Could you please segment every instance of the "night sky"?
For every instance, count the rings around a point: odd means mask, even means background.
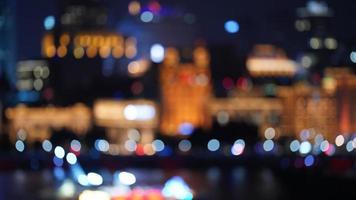
[[[164,6],[168,6],[183,12],[188,12],[196,15],[196,25],[198,28],[200,37],[206,40],[209,45],[216,46],[233,45],[236,49],[238,54],[247,54],[253,45],[259,43],[272,43],[285,49],[291,58],[295,57],[299,51],[305,49],[307,42],[307,35],[297,32],[294,27],[294,22],[296,18],[296,8],[305,6],[306,0],[296,0],[289,1],[281,0],[270,0],[266,1],[256,0],[232,0],[216,1],[196,0],[192,1],[184,0],[170,0],[168,1],[158,1]],[[44,31],[43,24],[43,20],[46,16],[58,14],[57,4],[57,0],[39,0],[33,1],[19,0],[17,6],[17,37],[18,55],[19,59],[40,58],[40,42]],[[341,44],[345,43],[349,44],[344,48],[351,48],[352,44],[356,44],[356,23],[354,19],[356,19],[356,2],[349,0],[335,0],[326,2],[334,10],[335,16],[332,20],[330,34],[335,36]],[[115,17],[114,21],[119,20],[128,15],[127,10],[128,1],[104,0],[103,3],[108,6],[109,15]],[[236,34],[229,34],[224,31],[224,22],[229,19],[234,19],[238,21],[240,25],[240,31]],[[149,1],[140,1],[144,3]]]

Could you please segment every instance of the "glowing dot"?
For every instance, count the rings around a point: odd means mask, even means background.
[[[300,146],[300,142],[297,140],[293,140],[290,144],[290,150],[293,152],[297,152],[299,150]]]
[[[178,147],[180,151],[184,152],[188,152],[191,148],[191,146],[192,146],[190,141],[188,140],[183,140],[179,142]]]
[[[82,174],[80,174],[77,179],[78,183],[83,186],[88,186],[89,184],[88,180],[86,175]]]
[[[217,122],[221,125],[226,125],[229,121],[229,114],[227,112],[223,111],[219,111],[217,114]]]
[[[213,139],[209,141],[207,145],[208,149],[210,150],[208,151],[217,151],[220,147],[220,143],[217,139]]]
[[[136,183],[136,178],[134,174],[127,172],[121,172],[120,174],[119,172],[118,179],[119,177],[119,182],[124,185],[132,185]]]
[[[109,149],[109,145],[108,141],[101,139],[100,140],[96,140],[95,143],[95,148],[99,151],[103,152],[107,152]]]
[[[336,147],[337,145],[339,147],[343,145],[345,141],[344,137],[342,135],[338,135],[335,140]]]
[[[236,156],[241,155],[244,151],[245,146],[245,142],[241,139],[239,139],[235,141],[231,149],[231,153]]]
[[[141,136],[140,137],[140,132],[136,129],[129,129],[128,132],[128,138],[131,140],[133,140],[137,142],[140,140]]]
[[[190,123],[182,123],[179,127],[179,132],[183,135],[191,135],[193,133],[194,129],[193,125]]]
[[[228,33],[236,33],[238,32],[240,27],[239,26],[238,22],[237,22],[233,20],[230,20],[224,23],[226,24],[224,25],[225,29]]]
[[[152,21],[154,17],[153,13],[149,11],[146,11],[142,13],[140,17],[141,21],[147,23]]]
[[[53,16],[47,16],[44,20],[43,24],[45,29],[46,30],[50,30],[54,28],[55,24],[55,17]]]
[[[152,45],[152,46],[150,50],[150,57],[153,62],[158,63],[162,62],[164,58],[165,52],[164,47],[160,44],[156,44]]]
[[[54,165],[58,167],[62,167],[63,163],[63,159],[59,158],[55,156],[54,158],[53,156],[53,161]]]
[[[314,37],[310,39],[309,43],[311,48],[314,49],[320,49],[322,47],[322,43],[321,39],[317,38],[314,38]]]
[[[302,142],[300,146],[299,151],[301,154],[307,154],[311,151],[311,147],[312,148],[310,143],[307,141],[303,141],[305,142]]]
[[[137,1],[133,1],[129,3],[128,10],[131,15],[136,15],[140,13],[141,9],[141,4]]]
[[[124,115],[127,120],[136,120],[138,113],[136,107],[133,105],[129,105],[125,107],[124,110]]]
[[[41,79],[37,79],[33,82],[33,86],[35,90],[40,91],[43,87],[44,84],[42,80]]]
[[[333,38],[327,38],[324,40],[324,44],[326,47],[327,48],[331,50],[336,49],[338,45],[337,41]]]
[[[347,142],[346,146],[346,150],[349,152],[353,151],[354,147],[353,148],[353,143],[354,142],[351,141]]]
[[[266,129],[264,134],[266,139],[269,140],[273,139],[274,138],[276,134],[275,129],[270,127],[271,128],[268,128]]]
[[[263,145],[263,149],[267,152],[272,151],[274,147],[274,142],[271,140],[267,140],[265,141],[264,141]]]
[[[162,140],[155,140],[152,142],[153,148],[153,150],[157,152],[163,151],[165,147],[165,146]]]
[[[89,174],[88,172],[87,179],[90,185],[98,186],[102,184],[103,183],[103,179],[102,176],[96,173],[92,172],[90,172]]]
[[[132,152],[136,151],[137,147],[137,145],[135,141],[133,140],[127,140],[124,145],[127,151]]]
[[[19,140],[17,140],[15,144],[15,147],[17,151],[22,152],[24,151],[25,147],[25,145],[23,141]]]
[[[84,49],[85,48],[80,47],[76,47],[73,52],[74,57],[77,59],[79,59],[83,57],[85,52]]]
[[[350,54],[350,58],[353,63],[356,63],[356,52],[351,52]]]
[[[162,195],[167,199],[174,199],[187,200],[191,200],[193,199],[193,195],[190,188],[189,187],[181,177],[176,176],[174,177],[173,177],[166,182],[162,190]]]
[[[308,167],[312,166],[314,163],[314,157],[311,155],[307,155],[309,156],[305,157],[304,162],[305,166]]]
[[[320,146],[320,150],[323,152],[326,152],[328,150],[329,146],[329,142],[327,140],[323,140],[325,141],[321,142]]]
[[[77,159],[76,155],[72,153],[68,153],[66,157],[67,162],[72,165],[73,165],[77,163]]]
[[[78,152],[81,150],[81,143],[77,140],[72,140],[70,144],[72,150]]]
[[[64,158],[65,154],[65,150],[60,146],[56,146],[54,150],[54,152],[56,157],[61,159]]]
[[[306,55],[302,57],[301,60],[301,65],[306,68],[310,68],[312,66],[313,62],[312,58],[309,56]]]
[[[42,143],[42,147],[44,151],[49,152],[52,150],[52,143],[48,140],[44,140]]]

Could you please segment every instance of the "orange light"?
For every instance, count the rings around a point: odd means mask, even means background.
[[[45,56],[50,58],[55,56],[56,52],[56,50],[55,46],[51,45],[45,48]]]
[[[64,34],[60,37],[60,44],[64,46],[67,46],[68,45],[70,41],[70,37],[69,34],[66,33]]]
[[[106,58],[110,56],[110,47],[108,46],[102,46],[99,51],[99,53],[102,58]]]
[[[141,10],[141,6],[139,2],[137,1],[133,1],[129,3],[128,10],[131,15],[135,15],[139,14]]]
[[[124,52],[124,50],[122,46],[117,46],[113,48],[112,53],[113,57],[119,59],[117,58],[121,58],[123,56]]]
[[[86,51],[87,56],[90,58],[94,58],[97,54],[97,48],[93,46],[89,46]]]
[[[64,46],[59,46],[57,50],[57,53],[58,57],[63,58],[65,55],[66,57],[67,52],[67,48]]]

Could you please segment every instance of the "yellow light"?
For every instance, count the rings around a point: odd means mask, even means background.
[[[76,47],[73,52],[74,57],[77,59],[79,59],[83,57],[85,52],[84,53],[84,49],[81,47]]]
[[[99,51],[99,53],[102,58],[106,58],[110,56],[110,50],[111,50],[109,46],[102,46]]]
[[[129,3],[128,10],[131,15],[135,15],[139,14],[141,10],[141,6],[139,2],[137,1],[133,1]]]
[[[57,53],[58,57],[63,58],[65,55],[66,57],[67,52],[67,48],[64,46],[59,46],[57,50]]]
[[[94,191],[86,190],[82,192],[79,196],[79,200],[110,200],[111,198],[109,194],[103,191]]]
[[[122,46],[117,46],[113,48],[112,53],[113,57],[119,59],[117,58],[121,58],[123,56],[124,52],[124,50]]]
[[[125,50],[125,54],[127,58],[131,58],[130,59],[135,57],[137,53],[137,50],[135,45],[134,42],[128,41],[127,41]]]
[[[70,41],[70,37],[69,34],[66,33],[64,34],[60,37],[60,44],[64,46],[67,46],[68,45]]]
[[[56,48],[52,45],[49,46],[45,48],[45,56],[50,58],[55,56],[56,52]]]
[[[97,54],[97,48],[93,46],[89,46],[86,51],[88,57],[90,58],[94,58]]]

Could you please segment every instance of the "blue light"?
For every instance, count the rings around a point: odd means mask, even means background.
[[[304,162],[305,166],[308,167],[312,166],[314,163],[314,157],[311,155],[307,155],[309,156],[305,157]]]
[[[236,33],[238,32],[240,28],[238,22],[237,22],[233,20],[230,20],[224,23],[226,24],[224,25],[225,29],[228,33]]]
[[[173,198],[179,200],[189,200],[193,199],[193,195],[189,187],[184,181],[181,177],[175,176],[167,181],[165,184],[163,190],[162,188],[162,193],[164,197],[169,198]]]
[[[44,27],[46,30],[50,30],[54,28],[55,24],[55,17],[53,16],[47,16],[44,20],[44,24],[43,22]]]
[[[165,51],[164,47],[160,44],[156,44],[152,45],[152,46],[150,50],[150,57],[153,62],[158,63],[162,62],[164,58],[165,52]]]
[[[272,151],[274,147],[274,142],[271,140],[266,140],[263,144],[263,149],[267,152]]]
[[[183,135],[191,135],[193,133],[194,129],[193,125],[189,123],[182,123],[179,127],[179,132]]]
[[[140,17],[141,21],[147,23],[152,21],[154,17],[153,13],[149,11],[146,11],[142,13]]]
[[[211,151],[217,151],[220,147],[220,143],[217,139],[213,139],[209,141],[207,146],[210,152]]]

